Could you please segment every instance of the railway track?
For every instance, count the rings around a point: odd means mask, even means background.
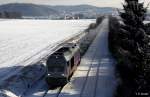
[[[81,90],[81,92],[79,97],[83,97],[83,92],[86,86],[89,75],[93,65],[93,63],[95,60],[94,61],[96,53],[95,51],[94,53],[94,57],[93,57],[91,62],[90,65],[90,66],[87,73],[85,81]]]
[[[44,90],[38,93],[35,92],[35,93],[27,94],[27,95],[23,95],[18,97],[59,97],[59,95],[61,93],[61,91],[63,89],[63,87],[58,87],[53,89],[49,89],[48,87],[47,88],[45,88],[47,86],[44,83],[41,88],[43,88]],[[45,89],[44,88],[45,88]]]
[[[99,63],[97,68],[96,77],[95,84],[94,93],[93,97],[96,97],[97,92],[96,94],[97,90],[96,92],[98,84],[99,73],[100,69],[100,67],[101,63]]]
[[[53,90],[46,90],[42,97],[59,97],[59,95],[63,87],[59,87]]]
[[[88,78],[93,67],[94,67],[94,64],[96,60],[95,60],[97,56],[99,56],[99,53],[96,52],[98,50],[98,47],[95,46],[90,46],[93,47],[93,49],[96,49],[94,50],[94,56],[92,57],[92,60],[90,64],[90,66],[88,70],[87,75],[86,75],[86,78],[83,86],[81,90],[81,92],[79,97],[85,97],[85,95],[84,95],[84,90],[85,90],[88,81]],[[97,81],[98,81],[99,67],[100,67],[100,62],[98,62],[98,66],[96,66],[96,77],[95,78],[94,94],[93,94],[94,96],[93,97],[95,97],[95,94],[96,94],[96,85],[97,85]],[[96,47],[96,48],[95,47]],[[93,80],[94,80],[94,79]]]

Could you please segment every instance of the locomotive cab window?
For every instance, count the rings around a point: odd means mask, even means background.
[[[47,67],[49,72],[63,72],[65,68],[66,63],[64,57],[62,56],[56,55],[52,55],[54,56],[50,56],[47,62]]]

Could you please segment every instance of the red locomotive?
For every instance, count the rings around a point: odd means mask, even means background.
[[[80,53],[80,49],[78,45],[73,43],[68,43],[66,44],[61,48],[55,52],[55,53],[50,56],[49,57],[46,63],[47,69],[47,71],[46,80],[49,86],[61,86],[66,84],[69,80],[69,79],[80,63],[81,59]]]

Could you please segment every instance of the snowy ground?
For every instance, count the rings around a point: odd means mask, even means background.
[[[19,63],[32,56],[44,48],[49,45],[52,45],[72,35],[82,31],[87,28],[88,25],[92,22],[94,21],[90,20],[82,20],[76,21],[78,20],[70,21],[64,21],[40,20],[11,20],[9,21],[1,21],[0,24],[0,60],[1,68],[10,67],[18,65],[21,65],[17,63]]]
[[[41,52],[48,47],[52,47],[56,45],[56,43],[57,43],[78,33],[86,29],[90,23],[92,23],[96,21],[94,20],[2,20],[4,21],[0,21],[0,65],[0,82],[1,82],[9,76],[14,72],[16,72],[18,69],[23,67],[29,63],[31,63],[27,61],[35,61],[36,57],[41,57]],[[20,75],[16,76],[11,76],[13,77],[6,80],[10,82],[12,82],[9,80],[15,81],[16,78],[22,76]],[[8,87],[8,83],[4,82],[4,84],[0,83],[0,89],[4,89],[5,83]],[[26,68],[22,71],[27,74],[25,75],[32,75],[27,73]],[[37,75],[39,73],[35,72],[33,74]],[[19,86],[15,83],[16,85],[14,86]],[[22,84],[24,83],[20,83],[18,84]],[[35,69],[34,67],[33,70]]]

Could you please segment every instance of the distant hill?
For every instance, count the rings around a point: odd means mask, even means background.
[[[64,15],[69,14],[84,14],[86,16],[91,15],[91,16],[99,14],[110,14],[114,12],[115,10],[115,8],[107,7],[97,7],[89,5],[85,5],[69,6],[57,6],[41,5],[30,4],[24,3],[12,3],[14,4],[10,4],[0,5],[0,12],[8,11],[9,12],[18,12],[22,13],[23,16],[60,16],[64,17]]]
[[[48,7],[56,10],[60,12],[64,12],[64,11],[68,13],[71,12],[91,12],[100,13],[98,14],[103,13],[112,13],[114,10],[114,8],[110,7],[97,7],[89,5],[78,5],[74,6],[50,6]]]
[[[31,4],[21,4],[15,3],[17,4],[11,4],[1,5],[0,8],[0,12],[6,11],[11,12],[18,12],[22,13],[23,16],[47,16],[51,14],[58,15],[59,13],[55,10],[51,9],[46,6]]]

